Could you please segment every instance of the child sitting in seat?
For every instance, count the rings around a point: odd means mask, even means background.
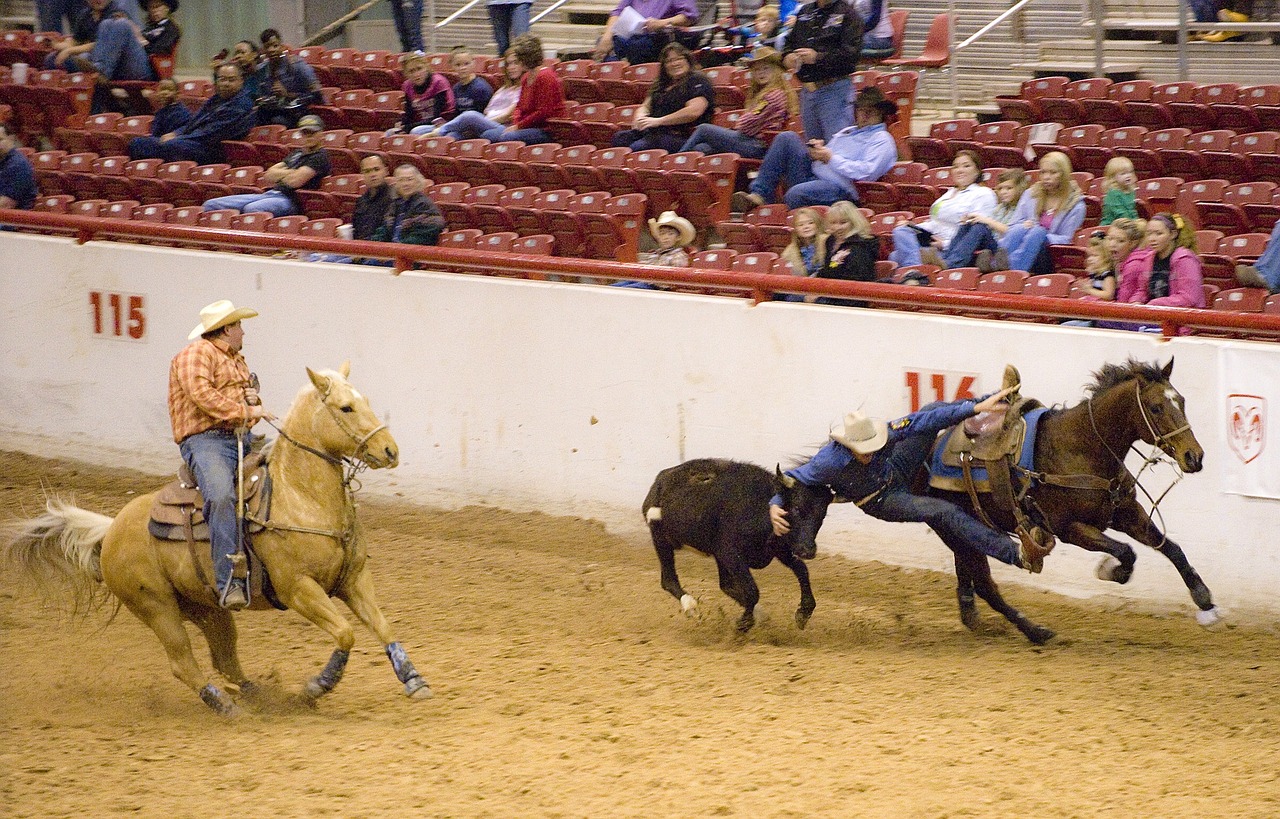
[[[153,119],[150,132],[153,137],[159,138],[166,134],[175,132],[192,118],[192,113],[186,106],[177,101],[179,88],[174,79],[166,78],[159,81],[150,96],[154,108]]]
[[[405,112],[402,124],[389,130],[388,135],[399,133],[422,134],[434,129],[439,119],[452,117],[455,107],[452,87],[445,76],[431,71],[427,57],[420,53],[412,53],[404,59],[402,69],[406,79],[402,87],[404,95]]]
[[[1099,300],[1114,301],[1116,291],[1116,276],[1110,251],[1106,242],[1106,230],[1094,230],[1087,244],[1085,268],[1089,275],[1090,295]]]
[[[451,66],[457,79],[453,86],[455,109],[455,116],[466,111],[474,111],[483,113],[493,94],[493,88],[485,79],[476,74],[473,56],[462,47],[455,47],[451,57]]]
[[[1104,170],[1104,194],[1100,224],[1105,227],[1119,218],[1137,219],[1138,215],[1136,204],[1136,192],[1137,178],[1134,166],[1131,160],[1125,157],[1116,156],[1108,161]]]
[[[665,211],[656,219],[650,219],[648,223],[651,234],[657,243],[657,250],[640,252],[637,260],[639,264],[673,267],[689,267],[690,258],[687,249],[696,238],[696,230],[690,221],[679,216],[673,211]],[[613,286],[626,287],[638,289],[668,289],[665,285],[654,284],[638,281],[616,281]]]

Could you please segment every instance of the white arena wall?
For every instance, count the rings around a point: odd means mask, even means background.
[[[1167,526],[1227,611],[1275,613],[1280,582],[1280,554],[1274,533],[1280,502],[1224,491],[1229,453],[1219,363],[1223,348],[1255,350],[1270,372],[1280,372],[1280,345],[1189,338],[1164,341],[1144,335],[817,306],[768,303],[591,286],[419,272],[394,277],[384,268],[312,264],[247,256],[2,233],[0,248],[0,448],[162,471],[177,465],[165,404],[168,363],[195,324],[200,306],[223,297],[262,313],[247,324],[246,356],[262,381],[265,404],[281,416],[305,378],[303,367],[332,367],[350,358],[353,381],[390,425],[403,451],[399,469],[362,475],[366,491],[433,506],[481,505],[596,518],[645,542],[639,506],[657,470],[696,456],[732,457],[769,465],[814,451],[832,421],[853,407],[889,417],[910,411],[908,379],[943,384],[949,399],[965,374],[975,374],[974,393],[996,388],[1005,361],[1020,366],[1024,392],[1050,404],[1078,402],[1093,369],[1132,356],[1162,363],[1177,354],[1173,381],[1187,398],[1189,417],[1206,451],[1206,469],[1176,485],[1160,508]],[[1160,608],[1193,611],[1185,588],[1167,561],[1142,546],[1132,583],[1122,588],[1093,578],[1097,556],[1063,545],[1037,577],[999,566],[999,579],[1076,595],[1104,595]],[[949,552],[922,526],[883,524],[844,506],[833,507],[818,542],[824,551],[908,566],[950,570]],[[1155,496],[1168,486],[1172,473],[1165,467],[1146,483]],[[130,296],[143,322],[130,339]],[[115,332],[112,295],[119,296],[123,322]]]

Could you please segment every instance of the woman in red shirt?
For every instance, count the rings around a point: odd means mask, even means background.
[[[530,33],[516,37],[508,51],[525,66],[526,71],[521,81],[520,97],[512,114],[511,127],[501,126],[482,132],[481,137],[490,141],[518,141],[528,144],[552,142],[552,136],[545,128],[546,122],[550,119],[564,116],[565,111],[563,86],[560,78],[551,68],[543,66],[543,51],[540,39]]]

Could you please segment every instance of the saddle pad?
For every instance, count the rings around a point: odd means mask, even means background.
[[[181,528],[185,526],[188,513],[192,510],[192,526],[203,524],[203,497],[198,488],[185,482],[180,476],[163,487],[156,494],[150,510],[150,519],[159,524]],[[267,466],[262,465],[252,472],[246,472],[244,487],[245,504],[248,511],[255,515],[262,504],[262,489],[268,482]],[[177,539],[186,540],[185,533]]]
[[[961,492],[965,491],[963,470],[957,463],[944,463],[943,452],[948,448],[944,445],[954,433],[948,432],[941,437],[932,452],[929,465],[929,486],[944,490]],[[1040,420],[1048,408],[1038,408],[1024,415],[1025,428],[1018,460],[1019,467],[1030,470],[1034,465],[1036,431]],[[974,460],[971,471],[976,489],[980,492],[990,492],[990,487],[986,469],[979,465],[983,462]]]

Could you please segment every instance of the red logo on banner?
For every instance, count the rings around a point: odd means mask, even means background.
[[[1247,464],[1257,458],[1262,452],[1265,446],[1265,437],[1266,399],[1260,396],[1233,394],[1227,397],[1228,423],[1227,435],[1230,448]]]

